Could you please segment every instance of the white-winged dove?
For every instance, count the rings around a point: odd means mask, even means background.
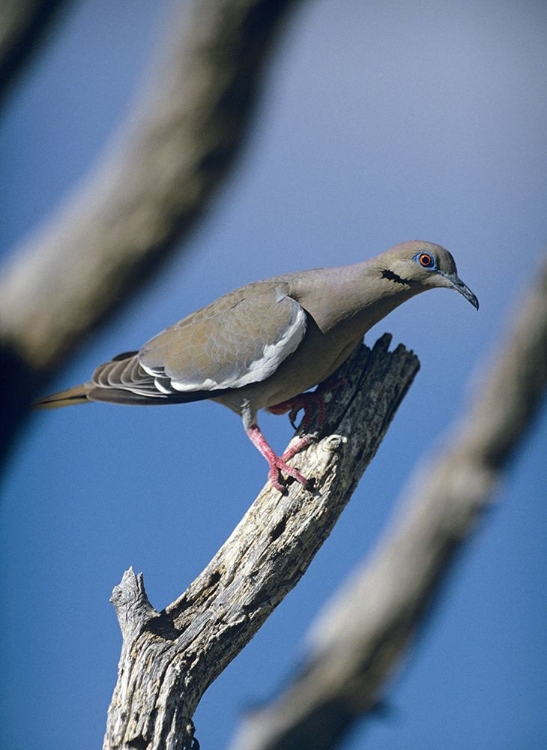
[[[440,246],[426,242],[412,241],[397,245],[374,258],[353,265],[296,272],[249,284],[225,295],[155,336],[138,351],[127,352],[98,367],[89,382],[47,397],[37,402],[36,408],[51,408],[90,401],[100,401],[124,404],[168,404],[211,399],[223,404],[241,416],[248,436],[269,463],[269,479],[281,491],[281,471],[305,485],[307,480],[286,462],[309,441],[306,437],[282,456],[277,456],[265,439],[257,423],[257,412],[262,408],[278,414],[297,409],[302,403],[298,398],[303,392],[324,381],[345,361],[370,328],[399,305],[415,295],[435,287],[454,288],[478,309],[478,299],[458,277],[455,263],[450,253]]]

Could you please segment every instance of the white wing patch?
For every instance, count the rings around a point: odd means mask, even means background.
[[[296,301],[284,294],[280,294],[276,302],[288,300],[292,303],[293,309],[289,324],[276,342],[265,344],[260,358],[246,363],[244,368],[236,362],[224,369],[221,376],[214,379],[210,377],[200,377],[200,372],[195,372],[194,378],[186,374],[184,380],[178,380],[174,378],[166,378],[166,373],[155,368],[146,367],[141,361],[142,368],[154,378],[157,389],[162,393],[209,391],[240,388],[249,384],[263,381],[272,375],[286,358],[295,351],[301,342],[306,332],[306,312]]]

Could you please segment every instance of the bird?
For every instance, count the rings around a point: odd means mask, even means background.
[[[240,416],[247,435],[269,464],[268,478],[279,492],[286,491],[285,474],[306,487],[309,480],[287,462],[314,438],[306,435],[281,455],[275,454],[258,425],[257,414],[262,409],[277,414],[290,413],[292,418],[302,406],[305,422],[308,390],[327,381],[348,358],[370,328],[404,302],[428,289],[447,288],[457,291],[478,310],[478,298],[459,277],[454,259],[448,250],[434,243],[413,240],[401,243],[374,257],[351,265],[321,268],[289,273],[248,284],[228,293],[164,330],[144,344],[141,349],[122,353],[97,368],[88,382],[43,398],[35,403],[35,408],[44,409],[89,402],[109,402],[132,405],[166,405],[209,399],[224,405]]]

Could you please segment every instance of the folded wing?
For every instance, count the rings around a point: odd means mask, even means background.
[[[230,293],[208,306],[199,310],[153,338],[138,352],[130,352],[98,367],[93,376],[94,387],[88,395],[92,400],[111,401],[126,403],[160,403],[197,400],[212,397],[226,391],[240,388],[251,383],[263,381],[272,375],[283,361],[298,347],[306,332],[306,313],[296,300],[288,296],[288,286],[281,281],[273,280],[252,284]]]

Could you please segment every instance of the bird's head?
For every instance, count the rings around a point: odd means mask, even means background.
[[[413,289],[416,294],[430,288],[441,287],[454,289],[461,294],[478,310],[479,304],[477,297],[458,276],[455,262],[451,254],[441,246],[432,243],[419,241],[408,241],[395,246],[376,258],[376,266],[381,278],[394,285],[393,292],[397,288]]]

